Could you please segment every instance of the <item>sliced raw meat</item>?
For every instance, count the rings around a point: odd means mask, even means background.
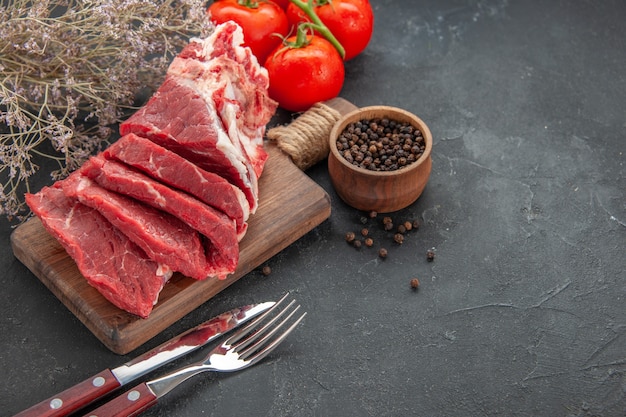
[[[120,134],[125,135],[131,132],[150,139],[190,160],[206,170],[218,173],[243,190],[250,204],[250,212],[254,213],[258,205],[258,180],[268,155],[262,146],[265,127],[276,110],[277,103],[270,99],[267,93],[269,82],[266,70],[260,66],[247,48],[242,47],[243,35],[240,27],[232,22],[218,26],[211,36],[203,40],[193,39],[181,54],[174,59],[167,72],[166,80],[147,104],[120,126]]]
[[[99,186],[79,172],[75,172],[63,181],[63,191],[68,197],[76,198],[82,203],[97,210],[132,241],[144,250],[149,257],[159,263],[169,266],[172,270],[180,272],[187,276],[199,279],[206,278],[208,269],[207,262],[202,243],[197,232],[177,218],[167,213],[150,207],[135,200],[107,190]]]
[[[184,222],[207,238],[209,242],[206,246],[206,252],[208,264],[208,274],[223,279],[229,274],[234,272],[238,263],[239,253],[237,235],[234,221],[223,213],[205,204],[188,194],[171,188],[119,162],[108,160],[102,157],[93,157],[81,167],[80,172],[104,188],[135,199],[171,214]]]
[[[203,169],[219,174],[241,189],[249,202],[251,214],[255,211],[258,197],[258,185],[256,175],[247,156],[231,142],[212,103],[207,103],[192,86],[182,84],[173,78],[168,77],[146,104],[119,127],[121,135],[132,133],[147,138],[193,162]]]
[[[241,46],[243,42],[243,32],[239,26],[233,22],[228,22],[217,27],[212,37],[203,40],[194,38],[173,61],[168,70],[168,76],[175,76],[187,79],[204,88],[199,90],[206,98],[212,100],[233,143],[240,142],[252,162],[257,176],[261,174],[267,155],[263,148],[263,140],[266,126],[275,112],[278,104],[268,96],[269,79],[266,69],[260,66],[249,49]]]
[[[258,180],[268,156],[263,147],[264,129],[276,110],[278,104],[268,96],[269,79],[266,71],[243,44],[243,32],[235,22],[229,22],[216,27],[212,35],[205,39],[192,39],[170,66],[164,82],[147,104],[120,126],[123,138],[82,170],[36,194],[29,194],[27,200],[36,214],[76,261],[83,275],[114,304],[143,317],[148,315],[164,283],[174,270],[199,280],[215,273],[221,277],[234,270],[238,261],[238,240],[246,230],[248,216],[258,208]],[[87,171],[102,185],[82,174]],[[133,153],[132,144],[142,146]],[[131,133],[153,141],[141,140]]]
[[[61,185],[58,181],[54,186],[44,188],[36,194],[26,194],[26,201],[31,209],[41,220],[46,230],[56,238],[76,263],[79,270],[89,283],[94,287],[108,300],[119,308],[144,318],[148,317],[164,284],[171,275],[171,270],[156,263],[148,258],[144,251],[131,241],[100,214],[95,210],[67,197],[61,189]]]
[[[137,136],[132,133],[121,138],[104,151],[103,156],[109,159],[115,159],[123,162],[166,184],[189,193],[205,203],[223,212],[236,222],[239,239],[245,234],[249,212],[249,205],[242,191],[217,174],[206,171],[178,155],[160,146],[149,140]]]

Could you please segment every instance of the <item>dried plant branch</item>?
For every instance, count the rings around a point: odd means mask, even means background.
[[[152,91],[161,83],[168,64],[192,36],[206,36],[212,29],[205,13],[205,2],[200,0],[42,0],[35,2],[23,0],[5,0],[0,7],[0,156],[0,213],[10,220],[16,216],[21,220],[27,215],[23,194],[30,191],[29,181],[38,171],[42,160],[55,161],[55,167],[50,174],[53,180],[63,178],[109,142],[115,125],[135,107],[138,94]]]

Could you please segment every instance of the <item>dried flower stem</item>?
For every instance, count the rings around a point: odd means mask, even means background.
[[[50,172],[53,180],[63,178],[106,144],[113,133],[112,129],[135,106],[138,94],[153,91],[162,81],[165,70],[172,58],[187,42],[191,36],[206,36],[212,29],[205,13],[205,2],[200,0],[43,0],[36,2],[24,0],[5,0],[0,7],[0,150],[0,213],[10,219],[17,215],[21,220],[26,209],[22,193],[30,191],[29,179],[37,172],[43,159],[55,161],[58,168]]]

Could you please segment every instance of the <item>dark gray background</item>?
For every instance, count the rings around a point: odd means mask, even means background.
[[[394,246],[377,223],[368,225],[377,240],[389,247],[389,258],[381,263],[374,249],[355,250],[344,242],[345,232],[361,230],[361,213],[344,205],[333,192],[324,163],[307,171],[332,197],[332,217],[270,261],[272,275],[250,274],[132,354],[122,357],[109,352],[10,252],[11,225],[2,219],[0,341],[0,414],[12,414],[107,367],[116,366],[221,311],[240,304],[276,298],[290,290],[309,313],[303,325],[265,362],[240,374],[198,376],[171,394],[146,416],[626,416],[626,166],[626,30],[626,2],[551,1],[373,0],[376,30],[367,51],[346,65],[348,75],[341,95],[357,105],[393,105],[417,113],[431,128],[434,138],[432,178],[417,203],[393,216],[395,220],[420,219],[422,228],[408,235],[403,246]],[[420,278],[421,288],[415,293],[408,285],[412,277]],[[434,246],[436,261],[426,262],[425,252]],[[291,115],[281,112],[275,121],[287,121]]]

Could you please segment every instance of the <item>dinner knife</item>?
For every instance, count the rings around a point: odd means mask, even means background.
[[[225,312],[183,333],[134,359],[114,369],[106,369],[91,377],[19,413],[13,417],[58,417],[65,416],[82,408],[111,392],[164,365],[203,346],[225,333],[237,327],[271,308],[276,302],[269,302],[248,305]]]

